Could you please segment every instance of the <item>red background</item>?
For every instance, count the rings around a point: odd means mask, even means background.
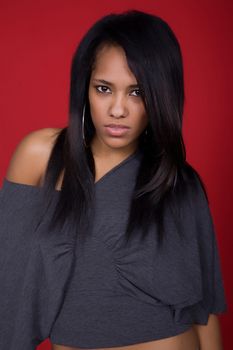
[[[233,243],[231,218],[233,218],[232,205],[233,186],[232,111],[230,104],[233,100],[232,84],[233,38],[233,1],[179,0],[175,1],[169,0],[145,0],[143,6],[141,1],[134,0],[114,1],[43,0],[37,1],[24,0],[6,1],[0,0],[0,22],[1,44],[0,67],[0,170],[1,182],[5,174],[10,158],[18,142],[30,131],[46,127],[64,127],[67,122],[70,64],[72,54],[82,36],[95,21],[105,14],[134,8],[156,14],[165,19],[174,31],[180,43],[184,59],[185,89],[186,98],[185,105],[183,131],[187,154],[187,159],[199,172],[206,184],[215,225],[221,259],[222,270],[228,305],[228,313],[219,316],[224,344],[224,349],[232,349],[232,328],[233,322],[232,311],[232,249]],[[40,350],[50,349],[50,343],[48,339],[39,346]]]

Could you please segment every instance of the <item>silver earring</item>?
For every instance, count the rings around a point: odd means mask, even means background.
[[[83,112],[82,117],[82,136],[83,142],[85,147],[87,147],[86,140],[85,142],[84,128],[84,124],[85,114],[86,104],[84,104]]]
[[[148,133],[147,128],[145,131],[145,135],[147,138]]]

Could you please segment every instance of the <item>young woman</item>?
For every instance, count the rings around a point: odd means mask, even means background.
[[[222,350],[220,329],[217,314],[227,310],[215,233],[204,185],[198,173],[185,159],[185,148],[182,136],[182,119],[184,96],[182,57],[178,41],[168,24],[157,16],[139,11],[132,10],[119,14],[108,14],[92,26],[81,41],[73,57],[71,75],[69,126],[62,129],[40,129],[29,134],[20,142],[13,155],[0,194],[1,269],[0,274],[1,295],[0,304],[0,349],[32,350],[46,338],[50,338],[53,350],[90,349],[179,350]]]

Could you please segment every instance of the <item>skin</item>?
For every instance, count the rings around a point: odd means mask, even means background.
[[[137,84],[135,77],[129,69],[123,50],[121,48],[112,46],[103,48],[98,54],[96,64],[91,76],[88,94],[92,120],[96,129],[96,133],[92,141],[91,146],[96,168],[96,181],[114,166],[135,151],[138,145],[138,137],[143,132],[147,125],[148,121],[142,99],[136,88],[128,88],[132,84]],[[10,181],[35,186],[41,185],[50,153],[56,136],[60,129],[54,128],[44,128],[30,133],[19,143],[12,157],[5,177]],[[193,325],[189,330],[176,336],[123,347],[103,348],[98,350],[126,350],[126,349],[137,350],[222,350],[220,327],[217,315],[210,314],[207,325]],[[104,124],[113,123],[118,123],[130,126],[129,132],[124,137],[114,137],[110,136],[105,133]],[[52,350],[79,350],[82,348],[75,348],[52,343]],[[93,80],[100,79],[111,82],[111,85],[101,83]],[[62,178],[61,178],[56,189],[60,189]]]
[[[127,62],[123,49],[115,46],[106,46],[101,49],[97,55],[95,65],[90,78],[88,94],[89,99],[91,116],[96,132],[92,140],[91,146],[96,168],[96,181],[106,172],[118,163],[127,157],[137,149],[139,135],[147,128],[148,120],[140,91],[135,77],[129,68]],[[123,136],[112,136],[108,135],[104,126],[109,123],[113,123],[126,125],[130,127],[129,131]],[[108,84],[104,83],[103,80],[112,83]],[[131,88],[130,85],[137,85]]]
[[[197,334],[200,344],[200,350],[223,350],[223,346],[222,342],[221,331],[220,323],[217,315],[213,314],[210,314],[207,325],[201,325],[195,324],[193,327],[195,331]]]
[[[152,350],[199,350],[198,344],[194,330],[191,327],[191,329],[179,335],[159,340],[152,341],[126,346],[121,347],[103,348],[94,349],[97,350]],[[81,350],[84,348],[79,348],[67,347],[59,345],[53,345],[52,350]],[[90,348],[85,350],[91,350]]]

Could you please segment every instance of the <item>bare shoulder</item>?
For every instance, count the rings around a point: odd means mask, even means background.
[[[43,128],[41,129],[35,130],[29,133],[25,136],[22,139],[18,144],[15,149],[10,160],[8,168],[6,174],[7,179],[14,182],[32,185],[39,185],[42,177],[45,171],[50,154],[54,143],[62,128]]]

